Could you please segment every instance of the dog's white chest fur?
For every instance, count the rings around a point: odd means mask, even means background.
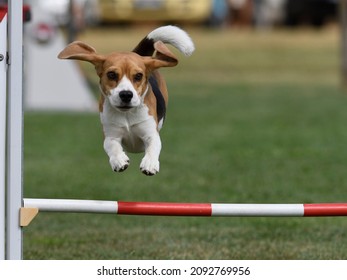
[[[120,141],[126,150],[130,152],[143,152],[145,149],[145,142],[147,137],[151,134],[156,133],[156,123],[153,117],[148,114],[148,107],[144,104],[143,104],[128,111],[122,112],[112,107],[106,98],[104,105],[103,112],[100,113],[101,123],[102,121],[105,137],[109,137]]]

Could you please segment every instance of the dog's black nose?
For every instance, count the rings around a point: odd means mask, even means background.
[[[127,103],[129,103],[131,100],[133,96],[133,95],[132,91],[124,90],[120,92],[119,95],[119,96],[122,101],[122,102]]]

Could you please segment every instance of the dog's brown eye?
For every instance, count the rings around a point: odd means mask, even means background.
[[[112,71],[108,72],[107,71],[107,76],[109,80],[112,80],[117,81],[118,79],[118,74],[116,72]]]
[[[142,80],[143,76],[143,74],[142,73],[138,73],[134,75],[134,81],[138,82]]]

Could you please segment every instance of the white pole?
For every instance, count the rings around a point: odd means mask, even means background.
[[[9,57],[8,80],[8,134],[7,143],[8,147],[7,164],[7,198],[6,227],[6,259],[22,259],[22,230],[20,226],[19,213],[22,203],[22,173],[23,117],[23,99],[22,95],[23,57],[23,0],[10,0],[8,14],[8,47]]]
[[[0,23],[0,260],[5,260],[5,195],[5,176],[6,154],[6,83],[6,61],[7,39],[7,16],[5,16]]]

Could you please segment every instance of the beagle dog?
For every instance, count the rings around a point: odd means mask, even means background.
[[[107,55],[100,54],[92,47],[78,40],[70,44],[57,56],[61,59],[72,59],[86,61],[93,64],[99,77],[101,93],[99,105],[100,117],[103,128],[104,138],[104,149],[108,156],[111,167],[114,171],[119,172],[126,170],[129,165],[129,159],[124,151],[136,153],[141,152],[146,152],[140,164],[140,170],[146,175],[156,175],[159,171],[159,157],[161,149],[161,141],[159,133],[164,121],[168,99],[168,93],[165,81],[157,69],[161,67],[172,67],[177,65],[178,61],[176,57],[167,47],[165,43],[172,45],[185,55],[190,56],[194,50],[194,44],[186,32],[176,26],[163,26],[152,31],[130,52],[114,52]]]

